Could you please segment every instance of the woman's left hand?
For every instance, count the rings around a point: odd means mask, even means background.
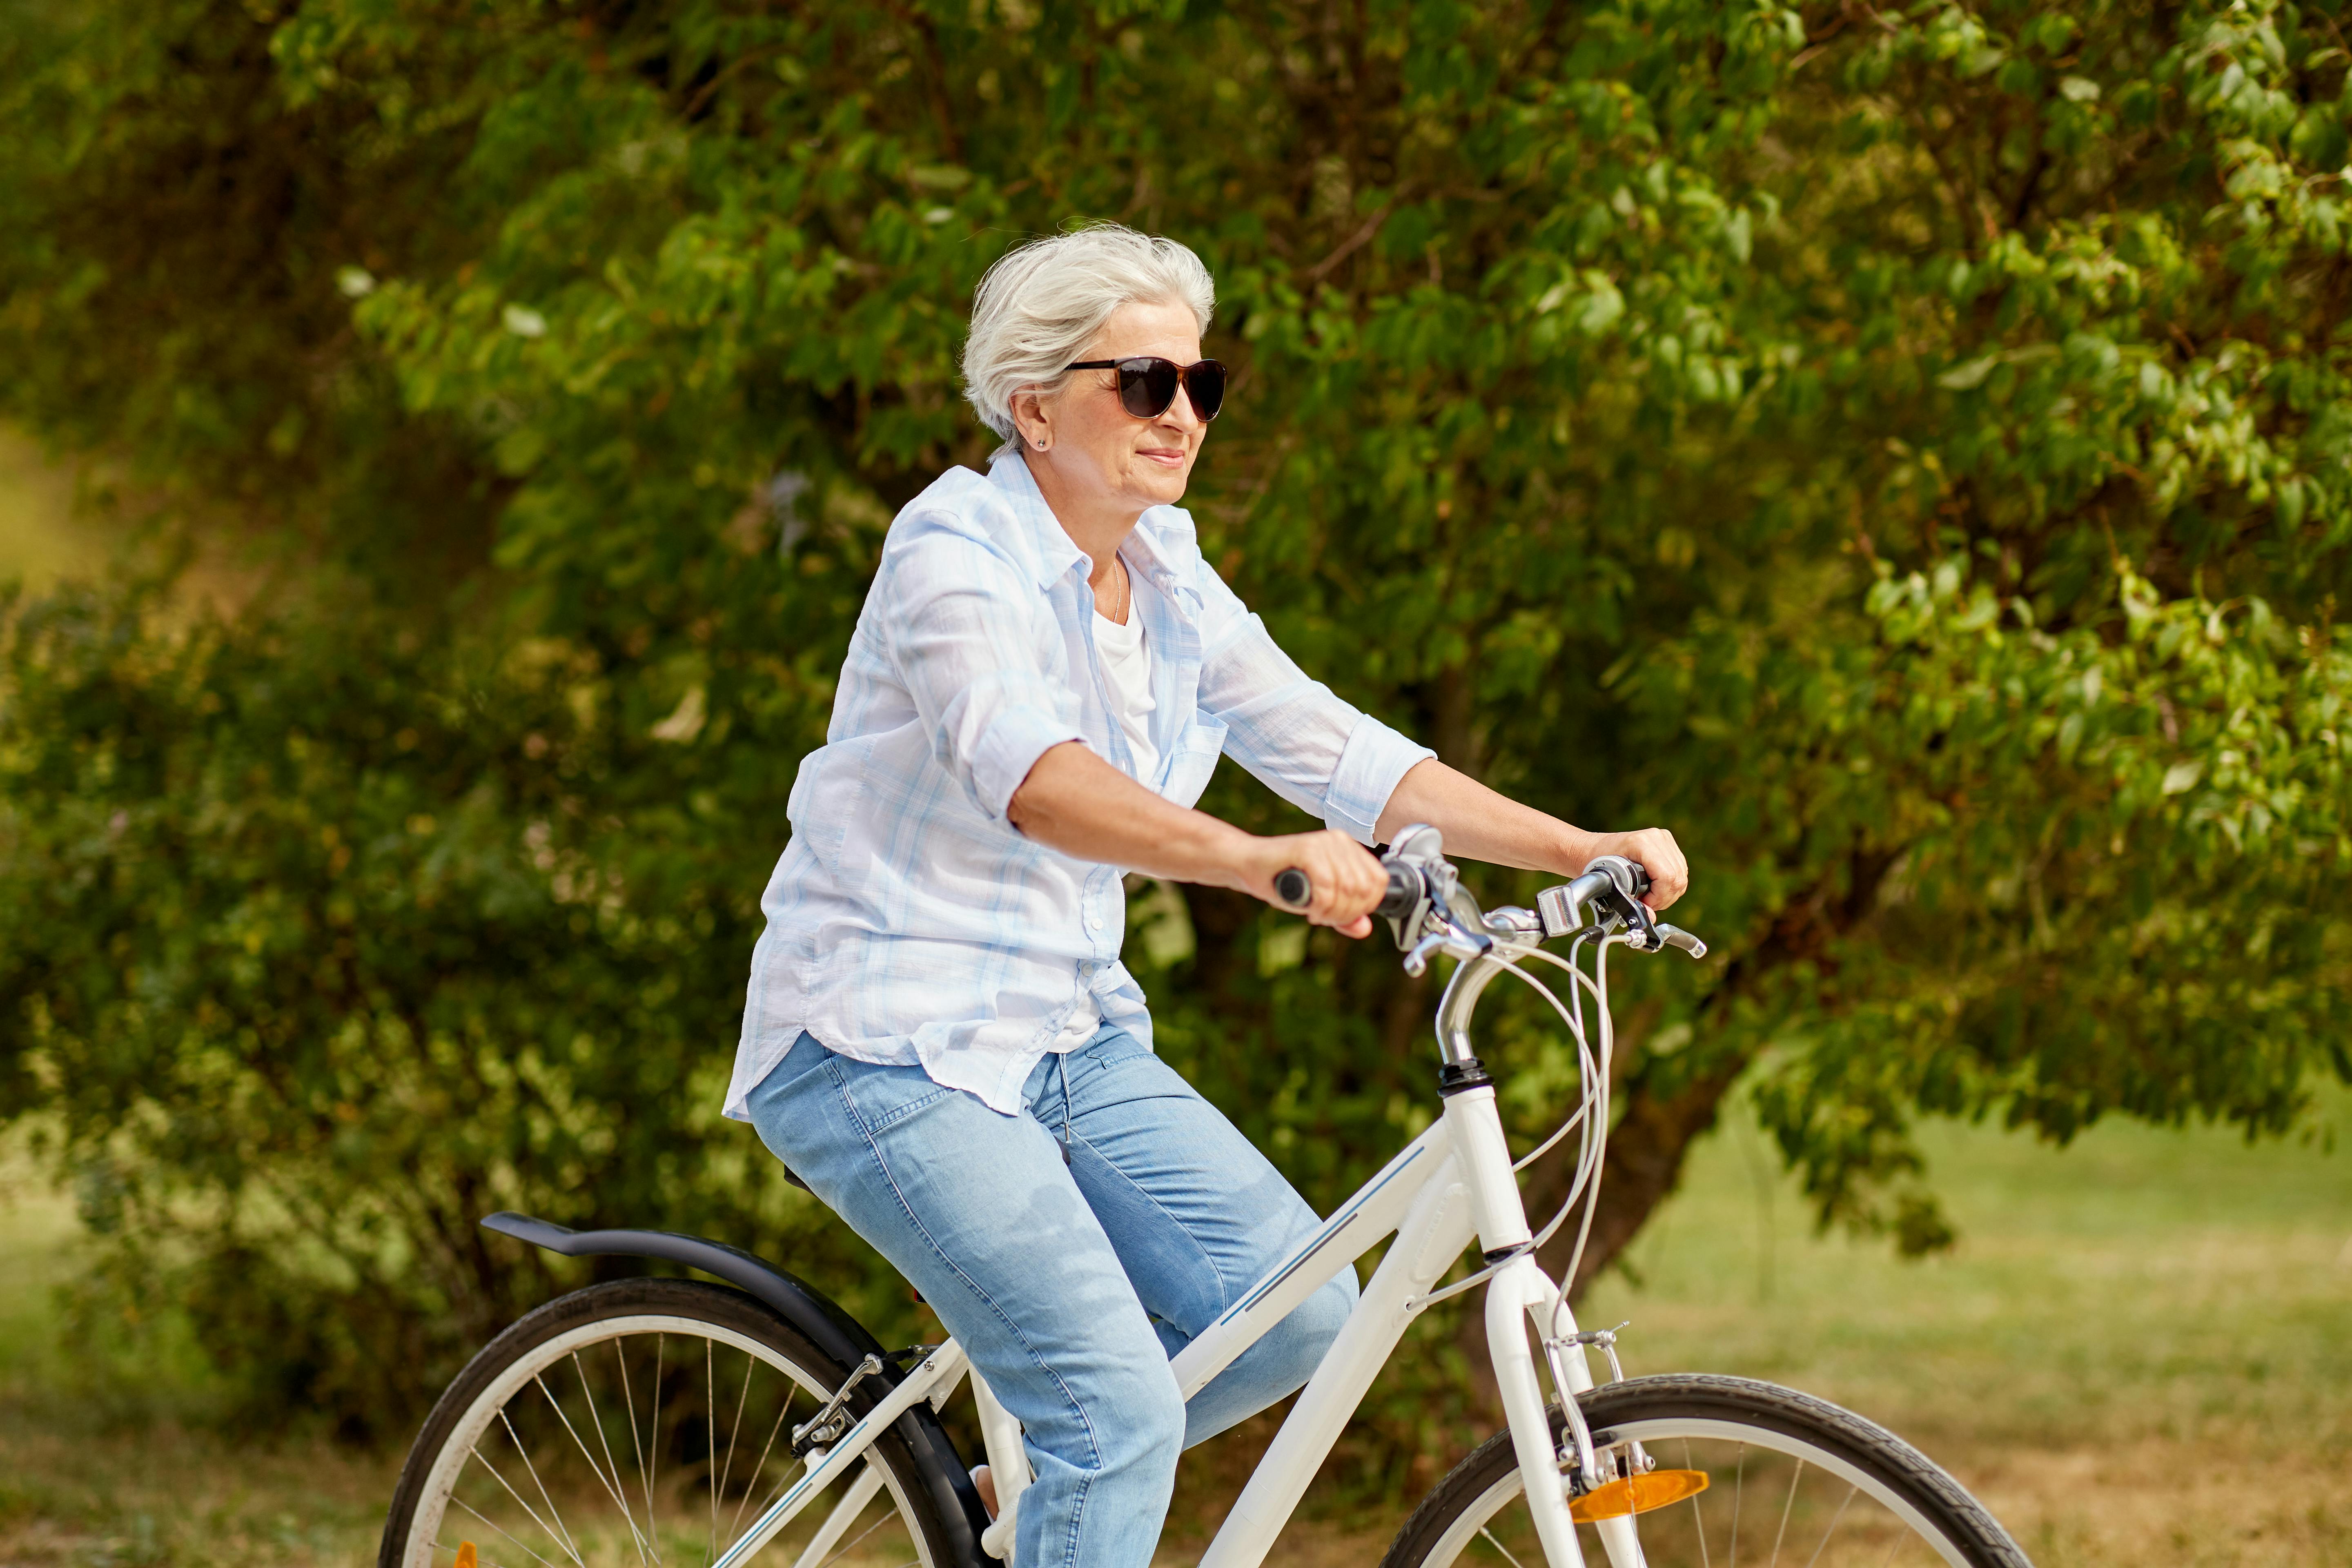
[[[1651,877],[1652,887],[1643,901],[1654,910],[1662,912],[1684,895],[1688,886],[1688,867],[1672,831],[1652,827],[1622,833],[1592,835],[1585,849],[1588,859],[1605,855],[1618,855],[1642,865]],[[1584,868],[1580,866],[1574,869],[1579,875]]]

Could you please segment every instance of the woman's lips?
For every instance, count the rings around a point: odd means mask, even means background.
[[[1148,460],[1167,468],[1181,468],[1185,462],[1185,455],[1181,450],[1161,449],[1141,449],[1139,455]]]

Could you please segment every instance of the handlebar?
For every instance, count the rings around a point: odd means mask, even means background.
[[[1539,915],[1517,910],[1517,917],[1546,937],[1562,936],[1592,921],[1612,929],[1621,924],[1638,931],[1635,946],[1654,952],[1671,945],[1696,958],[1706,956],[1706,944],[1692,933],[1658,922],[1643,900],[1653,885],[1646,868],[1627,858],[1608,855],[1595,859],[1581,876],[1538,894]],[[1424,907],[1433,906],[1449,924],[1453,920],[1438,879],[1452,886],[1452,868],[1440,860],[1428,867],[1393,853],[1382,858],[1389,888],[1373,913],[1396,924],[1401,946],[1408,942],[1405,928]],[[1304,869],[1290,867],[1276,875],[1274,888],[1278,900],[1301,910],[1312,901],[1312,883]],[[1496,919],[1513,911],[1496,910]]]
[[[1419,869],[1411,866],[1390,861],[1386,866],[1389,889],[1373,912],[1377,916],[1399,920],[1410,914],[1424,892],[1424,881]],[[1312,900],[1312,883],[1305,870],[1291,867],[1276,874],[1273,886],[1278,899],[1294,909],[1305,909]]]

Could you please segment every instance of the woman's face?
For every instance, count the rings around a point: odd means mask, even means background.
[[[1027,460],[1035,468],[1050,467],[1055,488],[1075,500],[1133,513],[1154,504],[1173,504],[1181,499],[1206,430],[1181,385],[1170,407],[1156,418],[1141,419],[1127,412],[1120,400],[1116,370],[1076,371],[1060,392],[1047,398],[1024,393],[1013,399],[1013,413]],[[1156,355],[1187,366],[1202,358],[1194,316],[1181,303],[1129,303],[1114,312],[1077,360],[1087,361]]]

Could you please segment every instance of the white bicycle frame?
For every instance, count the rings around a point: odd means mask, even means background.
[[[1258,1568],[1407,1326],[1433,1302],[1485,1282],[1488,1349],[1536,1531],[1552,1568],[1580,1568],[1584,1562],[1570,1511],[1566,1464],[1597,1474],[1581,1420],[1572,1418],[1567,1452],[1554,1443],[1537,1344],[1563,1405],[1595,1384],[1562,1289],[1540,1267],[1492,1087],[1469,1051],[1469,1017],[1487,983],[1541,942],[1543,926],[1528,911],[1500,910],[1484,918],[1471,906],[1468,921],[1487,945],[1430,943],[1462,958],[1438,1009],[1439,1041],[1449,1063],[1468,1070],[1446,1088],[1443,1114],[1174,1358],[1172,1369],[1188,1400],[1329,1279],[1394,1232],[1396,1238],[1202,1559],[1202,1568]],[[836,1441],[712,1568],[737,1568],[861,1458],[875,1438],[920,1400],[942,1406],[969,1372],[1001,1512],[982,1539],[983,1549],[1009,1563],[1021,1492],[1031,1476],[1020,1427],[952,1339],[939,1347]],[[875,1494],[880,1472],[871,1467],[844,1495],[803,1555],[803,1568],[819,1563]],[[1595,1525],[1612,1568],[1643,1568],[1634,1519],[1622,1516]],[[1444,1290],[1434,1289],[1475,1237],[1487,1268]]]

